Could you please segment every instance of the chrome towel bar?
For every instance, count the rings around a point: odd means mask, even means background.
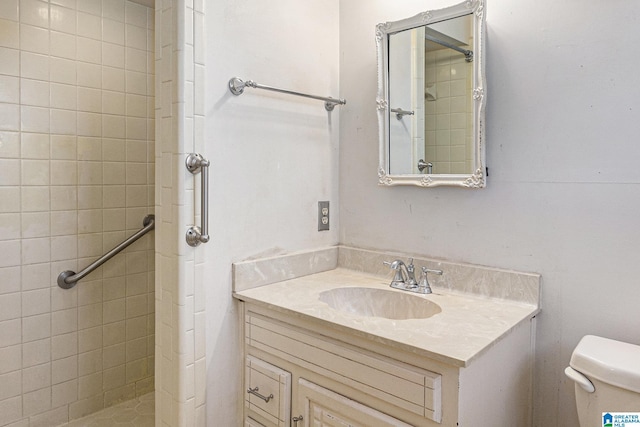
[[[325,97],[307,94],[289,90],[281,89],[265,85],[259,84],[251,80],[244,81],[236,77],[234,77],[229,80],[228,86],[231,93],[237,96],[241,95],[244,91],[245,87],[268,90],[277,92],[314,99],[318,100],[325,101],[325,109],[328,111],[332,111],[336,105],[346,105],[346,99],[336,99],[329,97]]]
[[[193,247],[197,246],[201,243],[207,243],[210,238],[208,232],[208,173],[210,162],[199,154],[192,153],[187,156],[185,161],[185,165],[188,171],[194,175],[201,172],[201,228],[195,225],[188,228],[186,235],[186,240],[189,245]]]
[[[78,273],[69,270],[61,272],[57,279],[58,286],[64,289],[69,289],[74,287],[78,281],[82,279],[102,265],[150,231],[154,229],[155,225],[155,215],[147,215],[143,221],[143,228],[112,249],[108,252]]]

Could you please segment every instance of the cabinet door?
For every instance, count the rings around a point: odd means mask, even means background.
[[[294,419],[293,427],[411,427],[410,425],[362,404],[301,378],[298,382],[298,404],[302,406],[298,412],[293,411]]]

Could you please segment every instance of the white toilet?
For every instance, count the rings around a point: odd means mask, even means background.
[[[570,367],[565,368],[565,374],[571,379],[575,381],[575,391],[578,416],[581,427],[601,427],[606,424],[603,421],[603,414],[618,412],[629,412],[640,413],[640,346],[591,335],[587,335],[582,338],[573,352],[570,362]]]

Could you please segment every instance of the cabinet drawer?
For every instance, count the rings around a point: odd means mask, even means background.
[[[442,418],[441,385],[441,375],[381,357],[374,357],[355,350],[297,330],[277,321],[249,312],[246,321],[246,330],[247,344],[272,354],[349,386],[401,408],[440,423]]]
[[[291,377],[290,373],[255,357],[247,355],[245,367],[245,406],[251,411],[270,421],[273,425],[281,427],[288,427],[290,423]]]
[[[249,417],[248,416],[245,420],[245,422],[244,427],[265,427],[264,425],[256,421]]]

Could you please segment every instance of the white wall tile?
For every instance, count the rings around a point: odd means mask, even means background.
[[[20,96],[20,100],[23,105],[30,105],[35,106],[48,107],[50,103],[50,86],[49,82],[39,80],[21,79]]]
[[[76,163],[75,161],[63,160],[53,160],[50,162],[51,168],[51,185],[76,185],[78,181]]]
[[[102,112],[102,91],[98,89],[79,87],[77,95],[78,95],[78,110],[81,111],[98,113]]]
[[[4,158],[16,158],[20,157],[20,134],[17,132],[10,132],[0,131],[0,156]]]
[[[50,109],[51,124],[50,128],[52,133],[64,135],[75,135],[78,127],[78,113],[74,110]]]
[[[50,181],[50,166],[48,160],[22,160],[21,165],[21,183],[26,186],[37,185],[43,186],[44,185],[49,185]]]
[[[26,51],[43,54],[49,54],[49,33],[48,29],[37,27],[31,25],[21,24],[19,36],[21,49]]]
[[[100,65],[102,60],[102,44],[100,41],[83,37],[78,36],[76,41],[77,45],[77,59],[80,61],[87,62],[95,64]]]
[[[77,112],[77,132],[78,136],[102,136],[102,120],[103,118],[101,114],[85,112]]]
[[[76,259],[78,257],[78,253],[77,240],[76,236],[52,236],[51,239],[51,261],[56,261]]]
[[[15,240],[20,238],[21,234],[21,215],[16,213],[4,213],[0,215],[0,240]],[[0,276],[7,279],[2,283],[8,287],[7,281],[9,280],[9,276]],[[4,293],[3,290],[5,289],[0,289],[0,292]]]
[[[74,355],[69,357],[61,359],[55,360],[51,362],[52,372],[52,384],[58,384],[64,382],[69,381],[78,377],[77,371],[78,369],[78,364],[77,357],[78,356]]]
[[[10,76],[0,75],[0,102],[14,103],[18,103],[20,100],[20,80],[18,77]]]
[[[21,284],[23,291],[36,289],[47,288],[50,286],[50,263],[42,263],[40,264],[34,264],[22,266]]]
[[[50,312],[51,307],[50,302],[50,293],[49,289],[41,289],[22,292],[22,316],[32,316]],[[34,319],[33,322],[44,322],[49,323],[49,317],[41,317],[38,319]]]
[[[55,57],[73,60],[77,58],[76,35],[51,30],[50,34],[51,46],[50,54]]]
[[[77,142],[75,136],[71,135],[51,135],[51,158],[61,160],[72,160],[76,158]]]
[[[19,105],[15,104],[0,103],[0,130],[5,130],[16,131],[20,130],[20,109]]]
[[[49,29],[49,6],[47,2],[36,0],[20,0],[20,7],[19,14],[21,23]]]
[[[21,216],[21,221],[22,237],[27,238],[46,237],[51,234],[51,230],[49,216],[48,212],[24,212]]]
[[[4,384],[0,389],[0,400],[8,399],[9,398],[20,395],[22,392],[22,387],[21,370],[12,372],[0,375],[0,383]]]
[[[51,100],[50,104],[52,108],[62,109],[75,110],[77,106],[77,87],[74,85],[65,84],[51,83],[50,87],[51,93]]]
[[[3,185],[20,185],[21,179],[20,180],[21,172],[21,162],[16,159],[0,159],[0,183]]]
[[[128,1],[127,1],[125,5],[125,23],[135,25],[139,27],[147,28],[147,8],[141,5]]]
[[[125,0],[113,0],[108,2],[103,2],[103,8],[102,12],[104,17],[121,22],[124,22],[125,16]]]
[[[77,232],[82,233],[100,233],[103,229],[103,210],[92,209],[90,210],[81,210],[77,212],[77,220],[73,223],[77,225]]]
[[[71,332],[71,333],[56,335],[52,337],[51,344],[51,348],[52,360],[55,360],[68,357],[77,354],[78,342],[78,332]]]
[[[60,6],[55,4],[51,4],[50,9],[50,26],[51,30],[73,34],[76,34],[77,26],[77,12],[73,9]]]
[[[125,24],[125,46],[145,51],[147,50],[147,29],[135,25],[129,24]]]
[[[80,36],[98,40],[101,40],[102,34],[102,30],[103,22],[99,15],[94,15],[83,12],[77,12],[77,35]]]
[[[78,343],[78,347],[79,353],[83,353],[100,349],[103,347],[102,327],[97,327],[80,330],[78,333],[79,340]]]
[[[102,82],[102,69],[98,63],[78,62],[77,65],[78,75],[77,82],[78,86],[90,87],[93,88],[100,89]]]
[[[22,187],[21,189],[20,206],[23,212],[40,212],[49,210],[49,187]]]
[[[75,61],[70,59],[50,57],[50,78],[51,82],[63,83],[68,84],[76,84],[77,80],[76,75],[77,66]],[[84,71],[82,74],[85,75]]]
[[[22,413],[22,397],[18,396],[13,398],[7,399],[3,401],[0,401],[0,418],[8,423],[17,420],[21,417]]]
[[[18,21],[18,10],[19,0],[4,0],[0,5],[0,18],[14,21]]]
[[[51,401],[53,407],[55,407],[70,403],[78,399],[77,388],[77,380],[75,379],[59,384],[53,385],[51,389],[52,391],[52,397]]]
[[[6,347],[15,345],[21,343],[22,335],[21,319],[13,319],[9,320],[0,322],[0,347]]]
[[[0,241],[0,252],[6,255],[0,259],[0,267],[11,267],[20,264],[20,256],[21,244],[20,240],[8,240],[6,241]]]
[[[24,343],[37,340],[48,338],[51,336],[51,330],[50,313],[48,313],[27,317],[23,317],[23,331],[22,331]],[[50,311],[50,300],[47,295],[46,307],[46,311]],[[45,307],[45,304],[41,305]],[[36,311],[35,309],[30,311]]]
[[[67,210],[79,208],[81,207],[78,203],[78,197],[79,189],[75,187],[67,186],[53,186],[50,188],[51,196],[51,211],[63,210]]]
[[[29,416],[44,412],[51,408],[51,394],[52,392],[50,387],[46,387],[32,392],[26,393],[23,396],[23,415]]]
[[[22,375],[22,381],[23,393],[25,393],[51,386],[51,363],[44,363],[46,364],[38,365],[24,369]]]
[[[107,67],[103,67],[103,77],[102,86],[104,90],[123,92],[125,91],[125,74],[124,69],[120,68]],[[104,55],[103,58],[104,61]]]
[[[49,338],[35,341],[22,344],[22,364],[23,368],[39,365],[50,361],[50,351],[51,347]]]
[[[22,247],[21,264],[34,264],[48,262],[51,260],[51,250],[50,246],[51,238],[34,238],[30,239],[22,239]]]
[[[128,107],[125,107],[125,94],[121,92],[108,91],[106,90],[102,92],[102,112],[106,114],[119,115],[124,115]]]
[[[0,347],[0,374],[3,374],[21,369],[22,365],[21,360],[21,344],[16,344],[18,345],[13,345],[4,347]]]
[[[20,46],[20,39],[19,24],[16,22],[4,19],[0,19],[0,46],[9,48],[18,49]]]
[[[3,285],[0,289],[0,293],[4,294],[7,293],[11,293],[19,291],[21,286],[21,270],[20,266],[12,266],[10,267],[4,267],[0,268],[0,277],[3,277]]]
[[[49,110],[46,108],[25,106],[21,106],[21,130],[24,132],[38,132],[47,133],[50,131]]]
[[[102,13],[102,0],[81,0],[83,1],[78,1],[77,6],[78,10],[100,16]]]
[[[11,294],[6,294],[0,295],[0,322],[13,319],[17,319],[21,317],[21,297],[20,293],[13,293]]]

